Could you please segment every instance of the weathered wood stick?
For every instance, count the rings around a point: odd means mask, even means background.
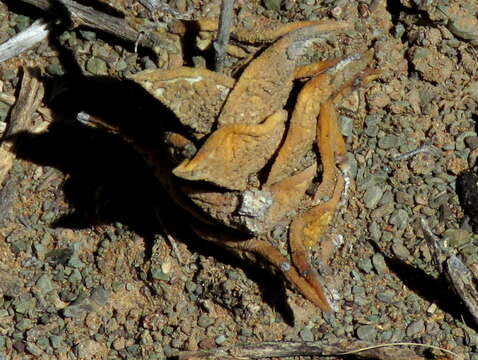
[[[217,38],[214,43],[215,55],[215,71],[221,71],[224,65],[227,44],[228,44],[230,37],[232,22],[233,8],[234,0],[222,0],[220,16],[219,21],[219,30],[217,36]]]
[[[476,277],[467,265],[457,256],[453,254],[447,249],[442,246],[442,242],[431,230],[426,219],[421,219],[421,223],[425,238],[430,249],[433,261],[438,271],[445,274],[448,281],[452,288],[461,299],[469,311],[476,325],[478,325],[478,290],[476,286]]]
[[[161,45],[163,40],[153,31],[145,31],[135,29],[124,19],[106,14],[89,7],[77,3],[71,0],[19,0],[27,3],[45,11],[55,16],[59,14],[65,14],[65,9],[74,27],[80,26],[84,26],[103,31],[116,37],[129,42],[138,43],[142,46],[155,50],[156,47]]]
[[[43,19],[39,19],[27,28],[6,41],[0,45],[0,62],[5,61],[18,55],[32,47],[47,37],[49,33],[48,25]]]
[[[40,105],[44,95],[44,88],[38,77],[32,70],[25,68],[24,71],[19,94],[16,102],[12,109],[8,126],[5,136],[8,137],[13,136],[22,131],[31,129],[33,124],[32,117]]]
[[[0,223],[2,223],[8,215],[8,209],[11,206],[16,195],[17,185],[16,181],[9,179],[5,181],[12,166],[15,155],[10,151],[14,145],[10,138],[22,131],[31,129],[33,125],[32,116],[39,106],[43,98],[44,93],[44,89],[42,84],[36,76],[28,69],[24,69],[23,77],[18,97],[11,111],[7,130],[3,137],[9,140],[0,143]]]
[[[357,358],[362,359],[391,360],[424,360],[424,358],[415,354],[413,351],[405,348],[390,345],[388,346],[375,346],[369,342],[344,340],[333,344],[327,345],[320,342],[266,342],[255,344],[238,345],[234,346],[201,351],[180,352],[177,357],[180,360],[215,359],[254,359],[274,357],[313,356],[323,357],[353,355]],[[349,351],[356,348],[357,350]]]

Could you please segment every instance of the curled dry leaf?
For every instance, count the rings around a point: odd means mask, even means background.
[[[167,71],[156,69],[147,70],[131,76],[130,79],[136,82],[157,99],[171,110],[176,115],[183,126],[189,131],[200,137],[210,133],[223,104],[232,87],[234,86],[235,80],[219,73],[213,72],[206,69],[198,68],[181,67],[176,69]]]
[[[234,190],[244,190],[247,185],[248,176],[262,169],[279,145],[285,128],[284,123],[287,117],[287,112],[282,110],[270,115],[262,124],[231,124],[223,126],[211,135],[192,160],[186,160],[172,171],[177,176],[189,180],[205,180],[226,188]]]
[[[167,133],[163,140],[163,150],[149,152],[141,146],[137,147],[151,165],[163,185],[179,205],[194,217],[191,226],[196,233],[207,240],[216,242],[242,257],[263,259],[279,272],[308,299],[324,311],[331,310],[317,273],[308,260],[309,247],[315,245],[331,221],[344,187],[344,180],[337,168],[345,154],[345,145],[337,125],[334,104],[344,94],[361,84],[361,73],[371,60],[371,52],[324,61],[297,69],[297,62],[306,47],[318,39],[327,39],[332,33],[349,30],[353,25],[343,22],[314,22],[283,25],[268,32],[256,31],[259,36],[243,35],[250,40],[258,41],[259,37],[282,36],[250,62],[237,80],[202,69],[181,68],[167,71],[150,70],[131,77],[175,113],[179,121],[177,133]],[[324,203],[317,203],[318,196],[305,195],[317,174],[316,155],[312,154],[314,141],[317,145],[324,170],[322,177],[325,183],[319,187],[330,199]],[[293,86],[293,80],[299,77],[310,77],[298,96],[291,118],[287,125],[287,112],[283,110]],[[290,224],[289,247],[278,239],[271,238],[276,227]],[[161,153],[165,148],[169,157],[169,163]]]
[[[312,40],[327,37],[333,31],[348,29],[352,26],[348,23],[335,23],[335,27],[327,23],[298,29],[281,38],[268,48],[245,69],[224,105],[218,120],[220,126],[227,124],[240,123],[256,124],[262,121],[267,116],[283,107],[292,88],[297,59]]]

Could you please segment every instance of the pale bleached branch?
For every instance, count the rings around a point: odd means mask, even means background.
[[[43,40],[47,37],[49,33],[48,24],[43,19],[39,19],[27,28],[6,41],[0,45],[0,63],[14,57],[31,48]]]

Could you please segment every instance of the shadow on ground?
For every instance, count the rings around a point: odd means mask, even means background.
[[[176,122],[173,114],[138,85],[129,80],[120,80],[108,77],[85,76],[79,67],[72,52],[57,42],[58,35],[64,30],[60,27],[52,30],[50,42],[57,47],[65,75],[41,80],[44,84],[46,93],[44,102],[54,113],[55,118],[45,133],[35,134],[24,132],[13,137],[17,157],[45,166],[55,167],[66,175],[63,191],[72,211],[59,219],[51,226],[75,229],[88,228],[95,225],[120,222],[147,240],[147,254],[151,255],[155,233],[163,233],[155,214],[155,209],[159,206],[163,222],[168,224],[168,229],[178,239],[185,242],[190,250],[208,256],[213,256],[223,263],[241,267],[249,278],[258,283],[265,301],[278,311],[286,322],[293,324],[292,312],[286,301],[286,293],[282,279],[241,261],[218,246],[200,240],[185,227],[189,215],[178,209],[161,187],[148,166],[130,144],[119,135],[83,125],[76,119],[79,112],[83,111],[128,134],[128,138],[155,149],[161,145],[161,132]]]
[[[478,330],[478,328],[467,308],[461,301],[460,297],[454,293],[448,280],[446,279],[445,274],[441,274],[436,278],[422,270],[411,265],[396,257],[392,257],[388,255],[378,247],[375,243],[371,242],[371,244],[377,252],[382,254],[389,269],[399,278],[401,282],[416,294],[430,303],[434,303],[442,310],[450,315],[459,322],[463,321],[471,328]]]

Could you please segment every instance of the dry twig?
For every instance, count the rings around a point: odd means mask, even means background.
[[[413,343],[396,343],[375,345],[362,341],[351,341],[345,340],[329,345],[323,344],[320,342],[265,342],[257,344],[247,345],[238,345],[234,346],[201,351],[182,352],[178,354],[178,360],[209,359],[237,360],[254,359],[274,357],[309,356],[313,356],[324,357],[353,355],[357,358],[362,359],[391,360],[425,360],[423,357],[418,355],[413,351],[409,349],[404,349],[403,346],[415,346],[431,348],[436,350],[440,350],[456,359],[460,359],[459,355],[447,350],[430,345]]]
[[[4,135],[4,138],[13,136],[19,132],[25,130],[30,129],[32,125],[32,116],[39,106],[44,94],[44,90],[43,86],[37,78],[27,69],[25,69],[18,97],[12,109],[7,130]],[[13,163],[14,155],[10,150],[13,146],[13,142],[10,141],[1,143],[0,150],[0,187],[7,176],[10,169]],[[8,209],[12,202],[13,196],[15,194],[16,182],[10,179],[0,189],[0,221],[3,221],[5,217],[8,213]]]
[[[425,238],[429,246],[431,254],[437,268],[440,273],[444,272],[449,283],[464,303],[472,316],[474,321],[478,326],[478,291],[475,285],[475,278],[469,268],[462,262],[460,258],[452,254],[446,249],[444,249],[439,238],[432,233],[426,220],[421,218],[421,223]]]
[[[192,20],[193,11],[189,10],[185,13],[182,13],[174,9],[170,6],[163,1],[165,0],[137,0],[152,13],[158,12],[162,12],[177,20]]]
[[[16,35],[11,38],[0,45],[0,63],[20,54],[33,46],[47,37],[49,33],[48,25],[43,19],[39,19],[30,26]]]
[[[397,155],[392,157],[392,160],[396,161],[405,160],[410,158],[420,153],[426,153],[424,152],[432,153],[433,151],[432,144],[433,143],[429,142],[415,149],[402,154]]]
[[[138,41],[140,45],[154,50],[159,46],[168,46],[165,43],[166,40],[160,37],[157,32],[147,31],[139,25],[139,29],[135,29],[124,19],[106,14],[89,7],[77,3],[71,0],[20,0],[50,13],[55,16],[62,14],[66,11],[74,27],[84,26],[103,31],[123,40],[134,43]]]
[[[214,41],[215,57],[215,71],[221,71],[224,65],[225,56],[226,52],[226,48],[229,41],[232,23],[233,7],[234,0],[222,0],[221,7],[219,22],[219,29],[215,43]]]
[[[44,95],[44,88],[42,84],[35,75],[31,69],[25,69],[23,75],[20,91],[16,102],[12,109],[8,128],[5,134],[6,138],[32,127],[32,116],[39,107]]]

